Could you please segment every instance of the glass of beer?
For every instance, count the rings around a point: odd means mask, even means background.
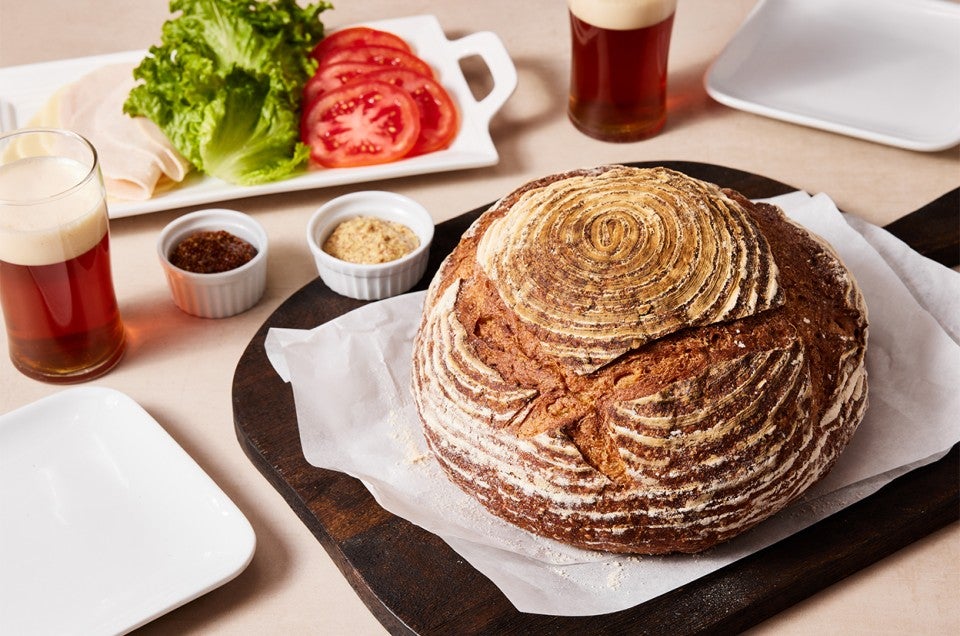
[[[616,142],[636,141],[656,135],[664,126],[666,119],[667,64],[676,0],[568,0],[571,30],[571,71],[568,115],[573,124],[582,132],[597,139]]]
[[[0,137],[0,298],[11,359],[16,368],[31,378],[59,384],[85,381],[104,374],[116,364],[123,354],[125,337],[113,285],[110,258],[108,220],[104,186],[95,149],[86,139],[70,131],[47,129],[22,129]]]

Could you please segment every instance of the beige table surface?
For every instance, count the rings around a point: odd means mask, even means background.
[[[520,85],[491,124],[491,132],[502,157],[495,167],[369,183],[370,188],[394,190],[420,200],[439,222],[488,202],[530,178],[565,169],[618,161],[695,160],[751,171],[810,191],[828,193],[844,209],[882,226],[960,184],[960,155],[957,148],[937,153],[911,152],[734,111],[711,100],[702,88],[705,71],[754,5],[756,0],[679,0],[670,61],[669,121],[663,133],[649,141],[620,145],[598,142],[577,133],[564,116],[570,45],[565,5],[561,0],[508,1],[340,0],[323,17],[328,28],[382,18],[435,13],[450,39],[478,31],[494,31],[503,40],[517,67]],[[162,226],[188,210],[180,209],[115,220],[112,225],[114,277],[131,344],[119,367],[93,384],[121,390],[140,403],[235,501],[254,526],[259,542],[251,565],[231,582],[142,628],[145,633],[314,634],[376,634],[384,631],[304,525],[246,457],[235,436],[231,408],[231,383],[236,363],[255,331],[281,302],[317,275],[303,236],[310,212],[329,199],[359,187],[352,186],[231,201],[226,205],[252,214],[266,226],[271,242],[267,291],[259,305],[236,317],[214,321],[190,317],[173,306],[154,249]],[[756,633],[960,634],[960,525],[954,524],[757,626]],[[0,0],[0,67],[144,48],[156,42],[169,9],[163,0]],[[22,377],[3,355],[0,359],[0,414],[61,390]]]

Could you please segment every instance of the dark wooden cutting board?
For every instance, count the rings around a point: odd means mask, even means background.
[[[237,364],[232,388],[235,431],[246,454],[319,540],[370,610],[392,634],[593,634],[626,633],[637,634],[738,633],[960,517],[960,467],[957,445],[942,460],[903,476],[880,491],[797,534],[707,576],[631,609],[593,617],[559,617],[519,613],[496,587],[435,536],[381,508],[358,480],[337,472],[311,467],[302,456],[292,389],[276,375],[262,347],[270,327],[310,329],[364,304],[332,293],[318,277],[286,300],[256,333]],[[889,229],[924,254],[952,267],[960,261],[960,188],[892,224]],[[752,198],[776,196],[797,188],[739,170],[693,162],[632,163],[637,166],[664,165],[738,191]],[[485,206],[438,225],[427,274],[416,289],[424,289],[441,261]]]

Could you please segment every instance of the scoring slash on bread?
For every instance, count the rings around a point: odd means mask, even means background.
[[[780,209],[671,170],[605,166],[553,175],[525,184],[496,203],[475,222],[441,266],[428,291],[413,354],[413,393],[429,447],[450,479],[497,516],[536,534],[583,548],[628,553],[699,552],[738,535],[787,506],[828,472],[862,420],[867,401],[865,357],[867,333],[866,304],[853,277],[826,242],[786,218]]]

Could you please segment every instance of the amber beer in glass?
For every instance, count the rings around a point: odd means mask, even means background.
[[[0,137],[0,296],[11,361],[25,375],[43,381],[59,383],[78,382],[100,376],[116,364],[124,351],[124,333],[112,280],[108,223],[104,187],[95,150],[83,137],[67,131],[47,129],[25,129]]]
[[[636,141],[656,135],[664,126],[666,119],[667,64],[676,0],[568,0],[571,32],[571,71],[568,114],[571,121],[579,130],[592,137],[608,141],[621,142]]]

